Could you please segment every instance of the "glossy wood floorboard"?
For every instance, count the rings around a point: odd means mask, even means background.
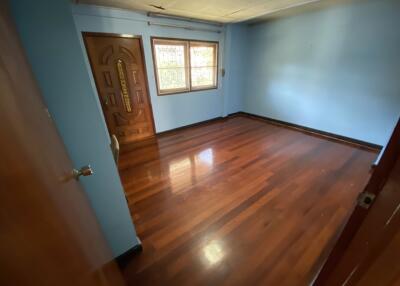
[[[235,117],[162,135],[152,140],[124,146],[119,165],[121,176],[138,235],[142,240],[144,251],[135,257],[122,269],[129,285],[308,285],[326,256],[341,226],[349,215],[356,197],[368,180],[370,165],[376,157],[376,153],[246,117]]]

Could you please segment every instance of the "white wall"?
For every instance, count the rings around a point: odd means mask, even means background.
[[[96,6],[80,5],[73,5],[72,7],[75,24],[81,39],[81,47],[85,55],[87,71],[91,79],[94,92],[97,93],[94,83],[93,78],[82,39],[81,32],[99,32],[138,35],[142,36],[149,88],[156,128],[156,132],[160,132],[168,130],[217,117],[223,116],[226,112],[224,109],[224,100],[227,96],[223,91],[223,79],[219,71],[219,85],[218,89],[163,96],[157,96],[156,85],[151,47],[150,37],[154,36],[202,40],[219,41],[219,66],[223,67],[224,33],[224,28],[195,23],[191,23],[172,20],[149,18],[145,14],[133,12],[126,10],[116,9]],[[220,33],[186,30],[179,28],[171,28],[148,25],[148,21],[160,23],[211,29],[223,31]],[[99,109],[101,104],[97,102]]]
[[[245,91],[243,82],[244,80],[244,74],[248,55],[247,54],[247,40],[246,42],[247,25],[241,24],[227,25],[225,40],[225,66],[226,70],[224,92],[228,96],[224,104],[228,114],[243,111],[243,96]]]

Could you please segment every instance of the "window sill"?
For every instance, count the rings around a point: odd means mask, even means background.
[[[158,92],[157,96],[164,96],[180,94],[186,93],[190,93],[203,91],[216,90],[219,88],[217,87],[208,87],[210,88],[195,89],[183,91],[174,91],[166,93],[160,93]]]

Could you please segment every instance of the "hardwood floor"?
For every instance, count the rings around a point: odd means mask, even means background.
[[[161,135],[153,140],[125,146],[121,155],[120,172],[138,234],[143,244],[143,252],[132,259],[122,270],[129,285],[308,285],[326,257],[336,235],[350,213],[356,197],[368,180],[370,166],[377,154],[369,151],[245,117],[234,117],[228,119]]]

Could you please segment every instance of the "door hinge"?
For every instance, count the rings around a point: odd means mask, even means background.
[[[357,202],[358,206],[363,207],[363,208],[368,209],[372,204],[376,196],[375,194],[368,192],[364,192],[360,193],[357,199]]]

